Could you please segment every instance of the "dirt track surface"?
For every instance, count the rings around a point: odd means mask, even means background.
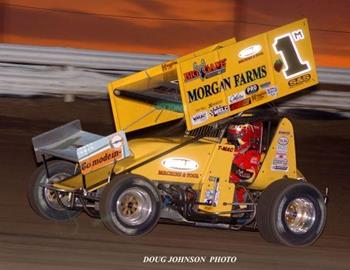
[[[31,137],[74,119],[81,119],[85,130],[105,135],[114,132],[108,101],[79,100],[73,103],[63,103],[61,99],[47,98],[28,99],[0,98],[0,166],[1,170],[0,209],[0,269],[217,269],[349,269],[350,261],[350,175],[349,171],[350,149],[350,120],[302,120],[298,119],[294,121],[297,141],[297,152],[299,168],[312,183],[322,190],[328,185],[331,198],[328,207],[328,223],[322,236],[313,246],[305,248],[290,248],[270,244],[264,241],[257,232],[231,231],[160,224],[149,235],[139,238],[125,238],[110,233],[99,220],[90,218],[83,214],[75,220],[62,223],[46,221],[35,215],[26,201],[26,184],[30,175],[36,167],[31,146]],[[186,255],[201,256],[222,255],[220,256],[237,256],[237,263],[209,264],[142,264],[144,257],[149,255],[166,256]]]

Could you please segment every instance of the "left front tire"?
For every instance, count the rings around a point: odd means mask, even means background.
[[[112,232],[132,236],[143,235],[151,231],[158,222],[160,215],[160,197],[156,188],[149,180],[139,175],[128,174],[113,177],[111,182],[104,190],[100,202],[100,212],[101,218],[105,226]]]

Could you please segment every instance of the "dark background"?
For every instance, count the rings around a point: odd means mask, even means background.
[[[161,224],[156,227],[154,231],[143,237],[123,237],[110,233],[99,220],[89,218],[83,213],[78,219],[62,223],[46,221],[35,215],[26,201],[26,186],[30,175],[36,168],[31,143],[31,137],[75,119],[82,119],[83,129],[104,135],[115,132],[108,100],[78,100],[73,103],[64,103],[58,98],[41,98],[27,99],[2,97],[0,101],[0,165],[1,169],[0,208],[0,269],[230,269],[348,269],[350,262],[350,217],[348,213],[350,209],[349,193],[350,189],[349,157],[350,145],[350,120],[338,119],[327,120],[324,114],[312,114],[302,119],[292,115],[296,136],[298,166],[308,179],[323,192],[328,185],[330,192],[330,199],[328,207],[328,221],[323,235],[312,247],[292,248],[266,243],[260,236],[258,232],[234,231]],[[151,255],[164,256],[186,255],[201,256],[219,255],[238,256],[238,261],[234,264],[142,264],[143,257]]]

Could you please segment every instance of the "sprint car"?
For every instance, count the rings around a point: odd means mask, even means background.
[[[147,234],[160,222],[174,222],[188,225],[236,230],[245,229],[258,230],[263,238],[270,242],[291,246],[305,246],[314,243],[322,233],[326,219],[326,207],[324,195],[305,179],[297,167],[293,126],[289,119],[266,107],[271,102],[314,85],[318,83],[307,21],[304,19],[239,42],[233,38],[112,82],[108,86],[111,105],[117,132],[105,137],[82,130],[79,119],[34,137],[33,145],[37,161],[40,165],[29,180],[28,199],[32,208],[41,217],[52,220],[65,220],[77,217],[83,211],[93,218],[100,218],[107,228],[113,232],[133,236]],[[164,125],[170,127],[183,123],[184,129],[167,137],[139,136],[131,140],[127,139],[133,132],[151,128],[155,130]]]

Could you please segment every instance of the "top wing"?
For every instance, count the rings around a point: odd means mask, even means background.
[[[109,92],[116,129],[128,132],[185,117],[187,129],[192,130],[212,123],[304,89],[318,83],[307,20],[303,19],[295,22],[239,42],[231,39],[213,45],[209,47],[120,79],[109,84]]]
[[[218,43],[173,60],[168,61],[159,65],[117,80],[109,84],[109,93],[116,129],[117,131],[124,130],[126,133],[132,131],[182,118],[184,117],[182,100],[181,98],[177,75],[177,66],[179,61],[185,61],[233,44],[237,41],[233,38]]]
[[[181,61],[177,64],[177,71],[185,117],[188,131],[217,121],[238,113],[293,93],[318,83],[307,20],[303,19],[268,32],[202,55]]]

